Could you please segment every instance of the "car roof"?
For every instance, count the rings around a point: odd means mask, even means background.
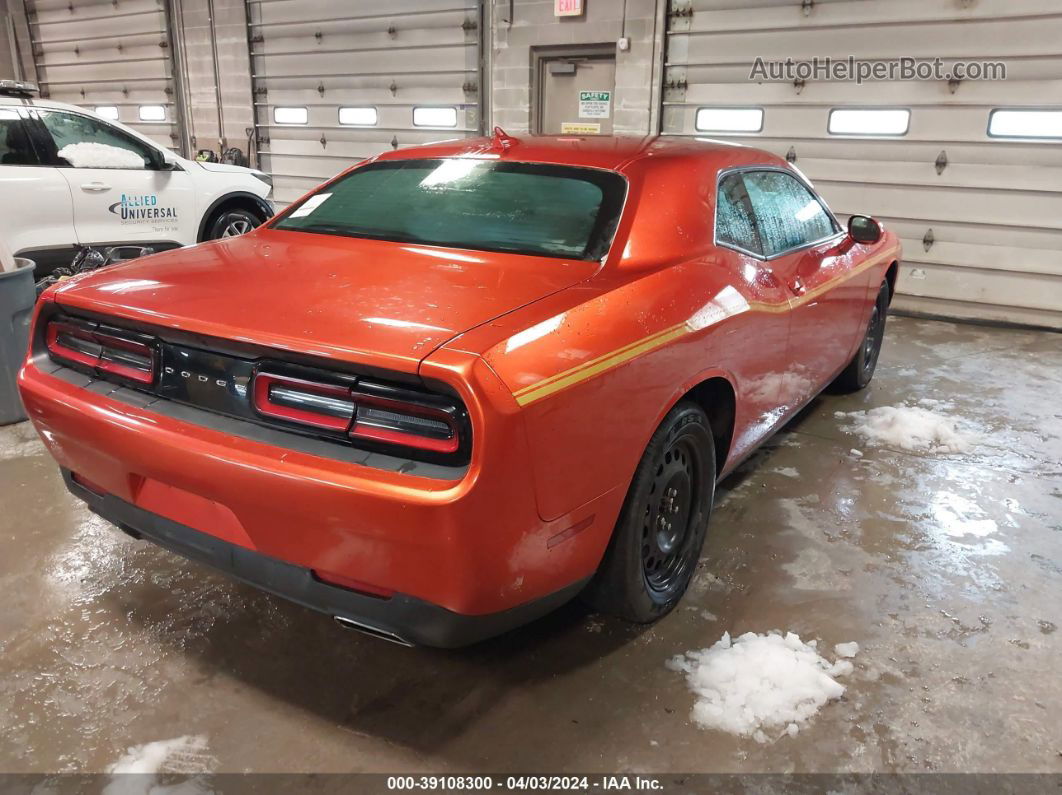
[[[703,138],[668,136],[563,136],[511,135],[497,131],[494,136],[455,139],[406,148],[378,155],[376,159],[389,160],[452,157],[481,157],[522,162],[535,162],[617,170],[634,161],[657,157],[716,157],[720,164],[738,162],[784,165],[784,160],[768,152],[734,143]]]

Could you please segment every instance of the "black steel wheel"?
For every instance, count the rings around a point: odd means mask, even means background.
[[[884,336],[890,296],[888,283],[883,283],[879,289],[878,295],[870,316],[864,337],[851,361],[830,386],[830,391],[843,393],[859,391],[869,384],[876,369]]]
[[[657,592],[667,592],[684,575],[684,567],[690,564],[689,546],[696,534],[690,528],[690,513],[697,500],[701,467],[701,452],[688,434],[678,439],[665,451],[652,480],[643,515],[642,536],[642,570],[648,587]]]
[[[637,469],[611,540],[598,571],[585,592],[584,599],[595,609],[639,623],[647,623],[664,615],[672,609],[687,589],[702,549],[714,494],[716,471],[714,443],[708,419],[701,407],[684,401],[670,411],[650,440]]]

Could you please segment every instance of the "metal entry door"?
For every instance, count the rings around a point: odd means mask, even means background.
[[[556,58],[542,62],[542,73],[539,79],[541,118],[538,132],[549,135],[568,134],[586,135],[590,134],[611,135],[613,128],[613,106],[615,79],[615,58],[572,59]]]

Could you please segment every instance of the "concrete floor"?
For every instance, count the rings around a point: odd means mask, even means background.
[[[207,738],[189,763],[212,771],[645,771],[1062,771],[1062,519],[1062,336],[892,318],[879,371],[870,389],[858,396],[821,398],[724,484],[697,579],[679,610],[651,628],[634,628],[571,608],[504,638],[458,652],[406,649],[339,630],[332,622],[124,536],[83,510],[64,490],[55,467],[26,424],[0,429],[0,771],[102,771],[131,745],[192,734]],[[675,653],[711,645],[723,634],[776,628],[821,640],[821,648],[856,639],[862,647],[842,700],[827,705],[799,735],[766,745],[697,727],[688,720],[693,699],[682,677],[663,665]],[[977,449],[965,455],[909,454],[865,445],[839,429],[836,412],[924,398],[946,400],[984,435]]]

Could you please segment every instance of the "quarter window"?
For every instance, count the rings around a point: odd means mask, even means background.
[[[766,255],[773,256],[827,239],[840,231],[832,217],[828,214],[820,200],[794,176],[781,171],[753,171],[743,173],[744,184],[754,210]]]
[[[17,166],[38,165],[39,161],[22,119],[16,111],[5,108],[0,108],[0,165],[13,165]]]
[[[60,164],[76,168],[150,169],[153,161],[153,150],[147,145],[98,120],[85,116],[62,112],[41,110],[40,116],[55,145]]]
[[[721,244],[736,248],[754,254],[763,255],[763,248],[748,195],[741,172],[723,178],[719,185],[716,215],[716,241]]]

